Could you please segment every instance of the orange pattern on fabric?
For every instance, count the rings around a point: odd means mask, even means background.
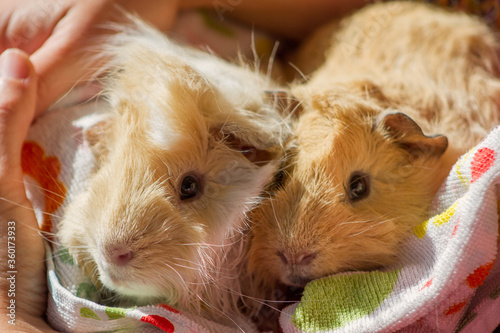
[[[140,320],[144,322],[149,323],[159,328],[164,331],[169,333],[173,333],[175,332],[175,328],[173,324],[167,319],[161,316],[157,315],[145,315],[147,316],[142,316]]]
[[[469,287],[474,289],[480,286],[481,286],[493,267],[494,261],[489,263],[481,266],[474,270],[475,271],[466,278],[466,282]]]
[[[477,180],[493,166],[496,158],[496,154],[494,150],[487,148],[479,148],[475,154],[471,163],[471,183]]]
[[[167,310],[174,313],[179,314],[180,312],[174,308],[166,304],[162,303],[160,304],[158,304],[158,306]]]
[[[457,313],[461,311],[459,310],[462,310],[465,305],[466,305],[467,301],[462,301],[462,302],[455,304],[448,308],[444,313],[444,314],[448,316],[448,315],[452,315]]]
[[[426,288],[430,287],[433,281],[433,278],[429,279],[431,280],[428,280],[420,290],[421,291]]]
[[[45,151],[40,145],[34,142],[26,141],[23,146],[22,151],[21,164],[23,172],[36,180],[43,190],[45,200],[44,215],[41,230],[45,232],[51,232],[53,224],[52,216],[62,204],[67,191],[65,186],[58,178],[61,168],[61,163],[55,156],[45,156]]]

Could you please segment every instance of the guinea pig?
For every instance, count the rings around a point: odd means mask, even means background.
[[[207,318],[232,323],[231,313],[235,312],[239,292],[238,267],[242,255],[246,214],[259,202],[261,193],[276,171],[282,152],[283,143],[290,134],[289,126],[281,114],[282,103],[277,103],[271,92],[276,87],[262,75],[253,70],[223,61],[215,56],[177,44],[158,32],[136,20],[135,25],[112,37],[110,50],[104,52],[110,61],[108,78],[103,82],[110,110],[106,119],[88,130],[84,135],[96,158],[96,169],[88,181],[88,187],[66,206],[58,234],[59,240],[96,284],[127,302],[137,305],[165,302],[182,311],[199,313]]]
[[[337,28],[328,36],[329,48],[325,51],[323,64],[313,71],[308,82],[294,85],[291,92],[302,104],[303,111],[298,117],[294,126],[294,145],[290,149],[291,159],[285,168],[278,190],[251,213],[252,229],[247,270],[255,279],[254,292],[266,297],[279,284],[302,287],[314,279],[345,271],[375,269],[395,263],[401,243],[415,226],[427,219],[432,199],[459,156],[475,145],[493,127],[499,123],[500,92],[498,46],[492,31],[477,19],[459,13],[450,13],[424,4],[400,2],[393,2],[370,6],[334,24]],[[307,48],[298,52],[307,52],[314,48],[306,42]],[[304,54],[296,59],[306,59]]]

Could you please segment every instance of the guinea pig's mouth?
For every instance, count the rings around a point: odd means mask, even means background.
[[[306,284],[313,280],[311,277],[307,276],[303,276],[302,274],[294,273],[291,273],[284,275],[281,279],[283,283],[289,286],[302,288],[306,286]]]

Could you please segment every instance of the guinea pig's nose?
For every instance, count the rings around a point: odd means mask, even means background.
[[[109,259],[110,263],[121,266],[126,265],[133,257],[133,252],[129,249],[126,247],[112,247],[107,250],[107,258]]]
[[[288,253],[290,252],[281,251],[277,251],[277,254],[281,260],[285,265],[307,265],[309,264],[316,258],[317,254],[316,252],[309,253],[305,252],[294,254]]]

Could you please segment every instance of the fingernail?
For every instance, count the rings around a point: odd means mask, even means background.
[[[29,75],[29,67],[27,57],[22,53],[13,49],[9,49],[0,54],[0,77],[19,79],[26,79]]]

